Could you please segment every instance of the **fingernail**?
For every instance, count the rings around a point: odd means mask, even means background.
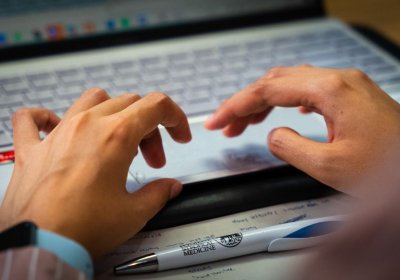
[[[213,128],[212,122],[213,124],[214,120],[215,122],[216,116],[217,115],[213,114],[211,115],[205,120],[204,125],[205,127],[211,129],[209,128]]]
[[[209,115],[205,121],[205,122],[209,122],[213,120],[215,118],[215,114],[210,114],[212,115]]]
[[[172,199],[178,196],[179,194],[182,190],[182,184],[179,182],[175,182],[171,187],[170,193],[170,197],[168,198]]]

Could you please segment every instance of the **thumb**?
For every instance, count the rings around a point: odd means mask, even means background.
[[[327,149],[327,144],[314,141],[302,136],[292,129],[286,127],[276,128],[269,133],[268,140],[268,145],[271,151],[275,156],[301,170],[318,180],[323,181],[322,175],[321,164],[326,157]]]
[[[141,209],[140,214],[145,221],[146,222],[156,215],[165,205],[169,200],[174,198],[180,193],[182,189],[182,185],[179,181],[172,179],[160,179],[151,182],[147,184],[139,190],[135,192],[135,204]]]

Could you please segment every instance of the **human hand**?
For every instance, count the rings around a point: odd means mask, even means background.
[[[140,148],[148,164],[153,167],[161,167],[166,163],[158,125],[163,125],[175,141],[183,143],[190,141],[191,137],[189,126],[184,113],[171,99],[160,93],[152,93],[142,98],[133,94],[125,94],[112,99],[102,90],[94,88],[87,91],[76,101],[61,120],[53,113],[45,109],[23,109],[16,112],[13,119],[15,154],[16,158],[13,174],[1,209],[0,220],[0,227],[4,228],[23,220],[33,220],[41,228],[55,232],[77,241],[89,250],[93,257],[100,256],[134,235],[163,207],[168,200],[176,196],[181,191],[181,183],[172,179],[162,179],[150,183],[135,193],[129,194],[125,188],[129,166]],[[50,133],[42,142],[39,137],[39,131],[44,131]]]
[[[398,217],[400,210],[400,202],[399,204],[400,190],[398,183],[397,185],[384,186],[384,191],[381,187],[380,192],[376,192],[373,201],[366,201],[366,203],[358,203],[356,211],[352,211],[351,215],[347,217],[343,224],[335,233],[330,235],[325,241],[316,248],[309,251],[312,254],[304,262],[301,270],[296,272],[296,279],[303,280],[317,280],[321,279],[328,280],[374,280],[378,279],[393,280],[400,278],[400,269],[399,265],[400,253],[400,246],[399,242],[400,230],[400,225]]]
[[[352,193],[358,196],[362,195],[358,187],[362,188],[367,184],[380,186],[386,180],[399,181],[392,178],[399,173],[392,169],[400,164],[400,105],[392,99],[364,74],[357,70],[344,70],[324,69],[307,66],[298,67],[281,67],[270,70],[265,76],[227,100],[205,123],[205,127],[209,129],[223,129],[225,136],[232,137],[241,134],[249,124],[259,123],[267,116],[274,106],[291,107],[301,106],[303,112],[311,111],[319,113],[324,117],[328,131],[328,138],[327,143],[316,142],[306,138],[289,128],[277,128],[270,133],[268,139],[269,148],[274,155],[312,176],[321,182],[348,193]]]

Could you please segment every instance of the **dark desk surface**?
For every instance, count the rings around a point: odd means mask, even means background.
[[[326,9],[329,14],[348,23],[365,24],[381,32],[387,37],[400,45],[400,0],[325,0]]]

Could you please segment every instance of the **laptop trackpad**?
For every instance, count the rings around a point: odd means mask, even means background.
[[[311,114],[301,114],[295,109],[288,109],[276,108],[265,121],[260,124],[248,127],[244,133],[238,137],[232,138],[225,138],[221,131],[209,131],[203,128],[203,122],[192,123],[191,127],[193,139],[189,144],[178,144],[172,140],[164,129],[161,130],[167,163],[162,169],[154,169],[148,166],[140,153],[135,159],[130,168],[130,175],[128,179],[127,190],[133,192],[145,183],[158,178],[177,178],[183,183],[190,183],[258,170],[284,164],[270,153],[266,145],[267,135],[271,129],[282,126],[291,127],[303,135],[319,141],[326,141],[326,129],[321,117]]]

